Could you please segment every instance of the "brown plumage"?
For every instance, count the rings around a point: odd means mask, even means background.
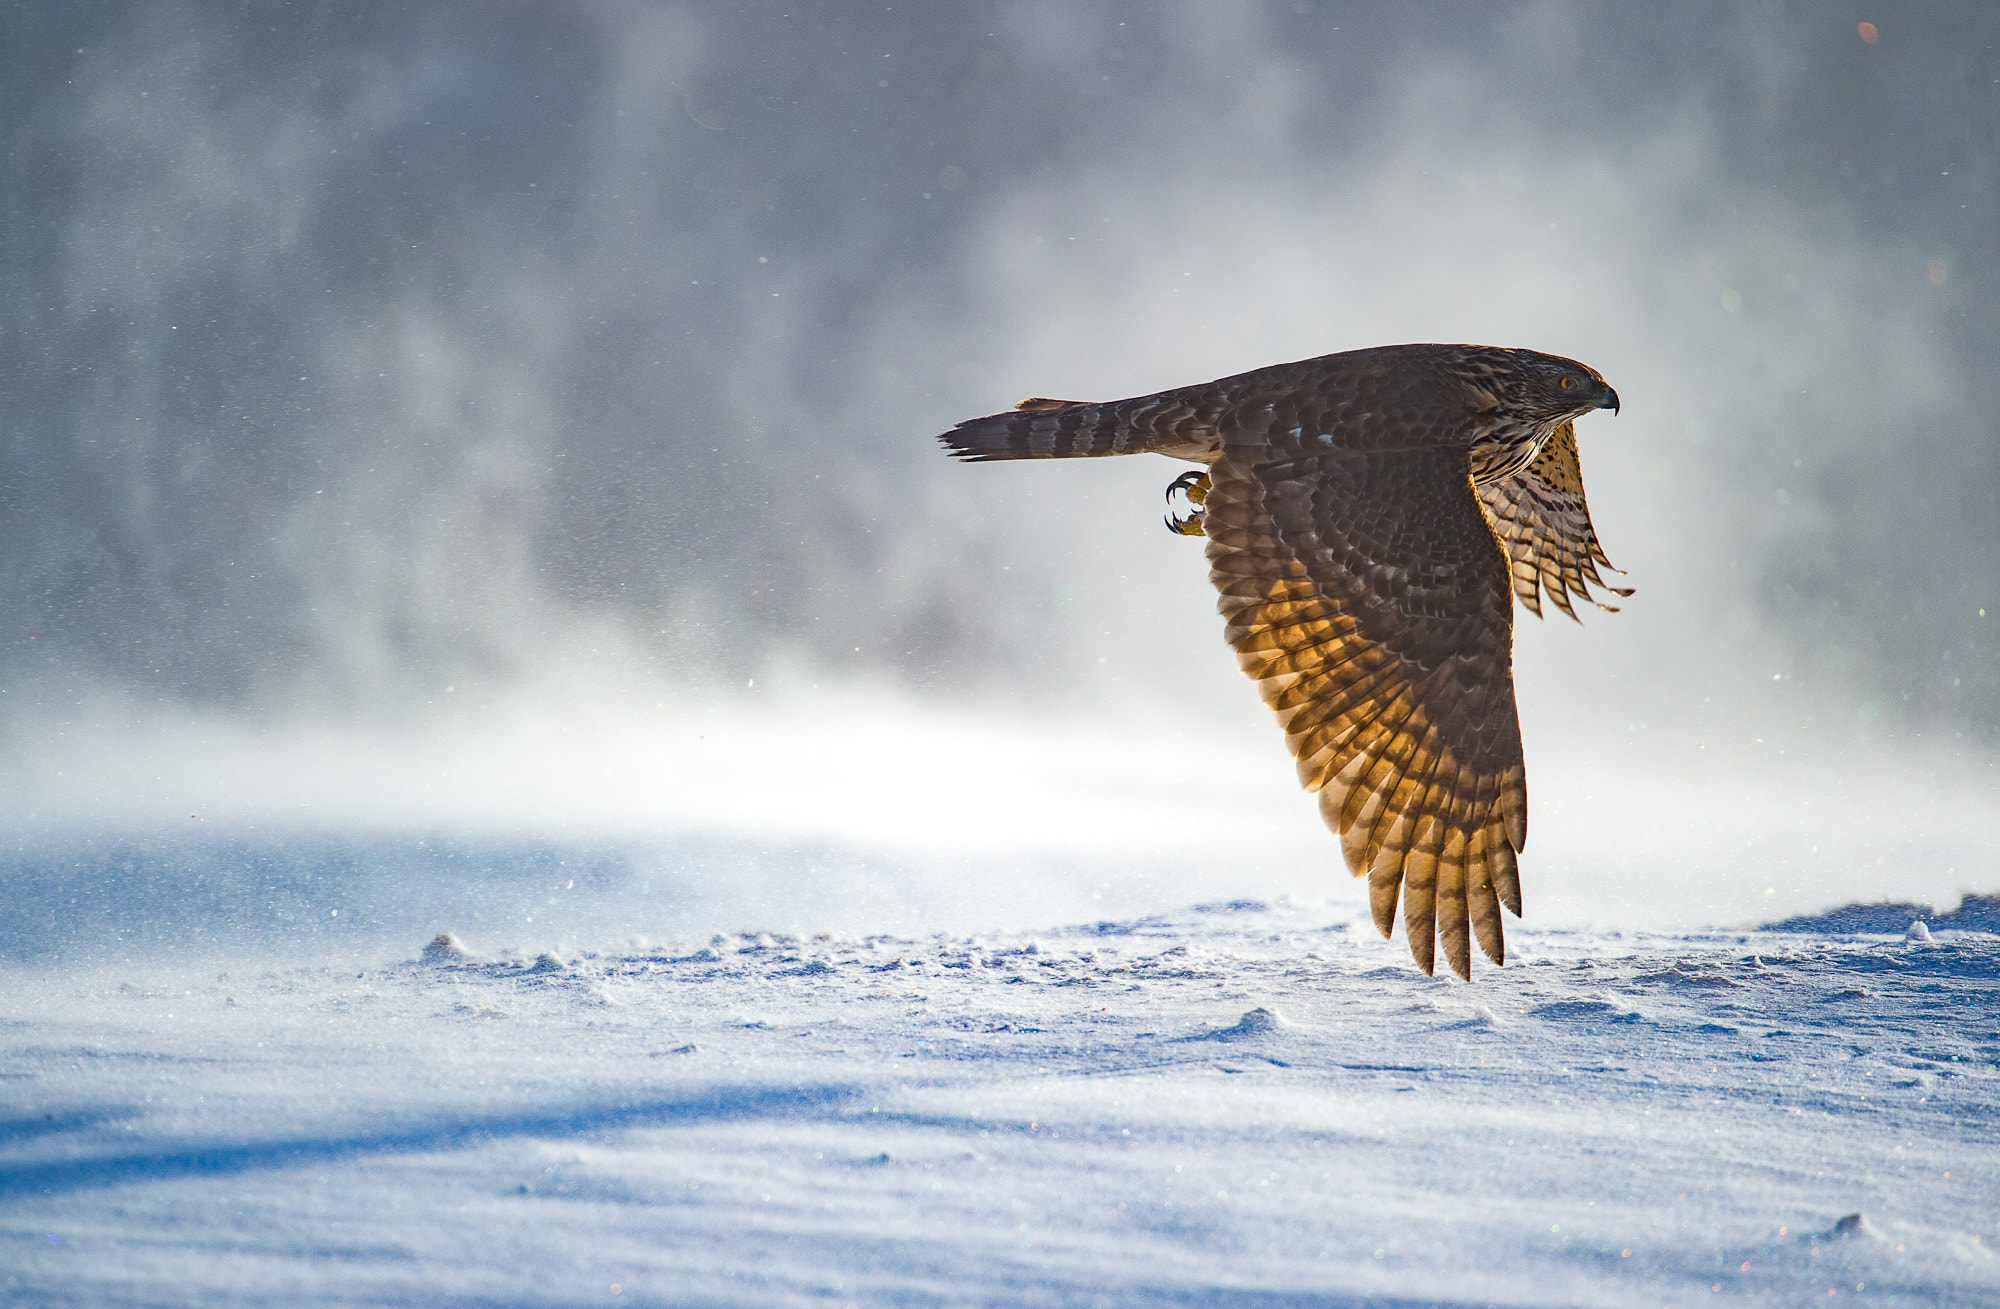
[[[1559,609],[1580,622],[1568,598],[1571,592],[1612,613],[1619,607],[1596,600],[1586,583],[1594,584],[1624,598],[1633,591],[1605,583],[1596,568],[1600,564],[1615,571],[1596,538],[1584,494],[1573,422],[1564,424],[1548,439],[1531,465],[1514,476],[1474,486],[1511,561],[1514,589],[1523,606],[1542,617],[1540,592],[1545,589]]]
[[[1011,412],[967,421],[939,439],[965,461],[1159,453],[1208,466],[1174,483],[1197,507],[1173,529],[1203,536],[1229,643],[1283,728],[1300,773],[1355,875],[1368,877],[1375,925],[1389,935],[1400,899],[1412,955],[1430,973],[1437,941],[1456,974],[1469,979],[1471,939],[1497,964],[1505,961],[1500,905],[1521,914],[1517,855],[1526,843],[1526,792],[1511,669],[1512,599],[1539,615],[1541,591],[1573,618],[1572,594],[1595,602],[1588,584],[1604,585],[1597,565],[1609,566],[1589,520],[1575,448],[1574,420],[1595,408],[1618,408],[1617,394],[1586,365],[1536,352],[1476,346],[1400,345],[1331,355],[1132,399],[1101,403],[1030,399]]]

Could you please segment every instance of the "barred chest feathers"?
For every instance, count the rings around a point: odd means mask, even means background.
[[[1504,422],[1488,433],[1475,439],[1470,451],[1472,480],[1475,486],[1501,481],[1513,476],[1533,463],[1550,437],[1563,426],[1564,419],[1533,424]]]

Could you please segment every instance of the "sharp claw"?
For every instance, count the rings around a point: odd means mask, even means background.
[[[1205,511],[1202,507],[1209,493],[1210,487],[1208,473],[1197,469],[1179,475],[1166,489],[1166,498],[1170,504],[1177,492],[1185,494],[1193,510],[1186,518],[1170,514],[1165,519],[1168,529],[1178,535],[1191,536],[1205,536]]]

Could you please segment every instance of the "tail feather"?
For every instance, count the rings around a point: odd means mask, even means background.
[[[966,462],[1099,456],[1153,452],[1206,460],[1218,446],[1211,427],[1192,405],[1169,394],[1136,400],[1095,403],[1036,397],[1021,401],[1013,411],[967,420],[938,438],[947,451]]]
[[[949,451],[967,462],[1107,455],[1126,452],[1119,444],[1120,425],[1107,406],[1037,397],[1022,401],[1013,411],[965,421],[938,438]]]

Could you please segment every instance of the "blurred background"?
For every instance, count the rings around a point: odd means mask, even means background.
[[[6,151],[0,158],[1,813],[12,902],[0,945],[287,929],[486,925],[495,935],[679,930],[727,920],[894,926],[1051,921],[1247,894],[1363,903],[1222,638],[1199,547],[1160,528],[1161,492],[1181,466],[1157,458],[960,467],[938,452],[936,432],[1029,395],[1121,397],[1329,351],[1418,339],[1534,346],[1598,367],[1626,402],[1579,431],[1598,531],[1637,592],[1620,613],[1521,620],[1516,654],[1534,819],[1524,870],[1531,923],[1630,928],[1741,925],[1857,898],[1943,901],[2000,885],[2000,368],[2000,12],[1986,4],[1069,4],[33,4],[0,7]]]

